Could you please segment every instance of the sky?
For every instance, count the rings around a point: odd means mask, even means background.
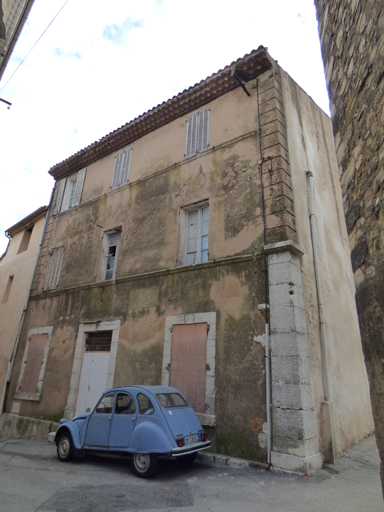
[[[4,231],[41,206],[48,205],[54,181],[48,172],[51,167],[133,119],[262,45],[268,48],[270,54],[328,115],[329,103],[322,63],[315,8],[312,0],[178,0],[46,0],[36,0],[0,84],[0,97],[12,103],[11,109],[0,101],[0,256],[5,251],[8,243]],[[20,64],[46,29],[44,34],[19,68]]]

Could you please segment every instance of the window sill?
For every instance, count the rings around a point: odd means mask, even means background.
[[[23,400],[40,401],[41,397],[41,394],[39,393],[34,393],[16,392],[14,398],[16,399]]]

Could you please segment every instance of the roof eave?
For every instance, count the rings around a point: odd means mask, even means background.
[[[264,47],[260,47],[198,83],[126,124],[68,158],[52,167],[48,172],[57,180],[62,179],[129,144],[149,133],[213,100],[222,95],[240,86],[235,78],[231,76],[231,68],[236,66],[256,77],[271,68],[273,60],[269,55]]]

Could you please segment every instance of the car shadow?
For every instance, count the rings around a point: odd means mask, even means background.
[[[176,479],[187,479],[193,477],[198,477],[207,473],[210,468],[210,464],[199,460],[186,464],[174,459],[163,458],[159,457],[157,470],[155,474],[151,479],[161,480]],[[133,478],[138,478],[133,473],[131,469],[131,460],[127,457],[120,457],[104,456],[96,454],[88,454],[84,457],[75,459],[68,464],[76,464],[77,466],[92,467],[97,470],[105,470],[119,472],[123,472],[131,474]]]

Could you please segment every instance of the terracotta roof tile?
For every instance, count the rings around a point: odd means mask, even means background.
[[[64,178],[109,154],[127,145],[175,119],[192,111],[239,86],[235,78],[231,77],[230,70],[235,66],[256,76],[271,68],[272,60],[264,47],[260,46],[257,50],[251,52],[233,62],[229,65],[164,102],[115,130],[61,162],[52,167],[49,172],[56,180]]]

